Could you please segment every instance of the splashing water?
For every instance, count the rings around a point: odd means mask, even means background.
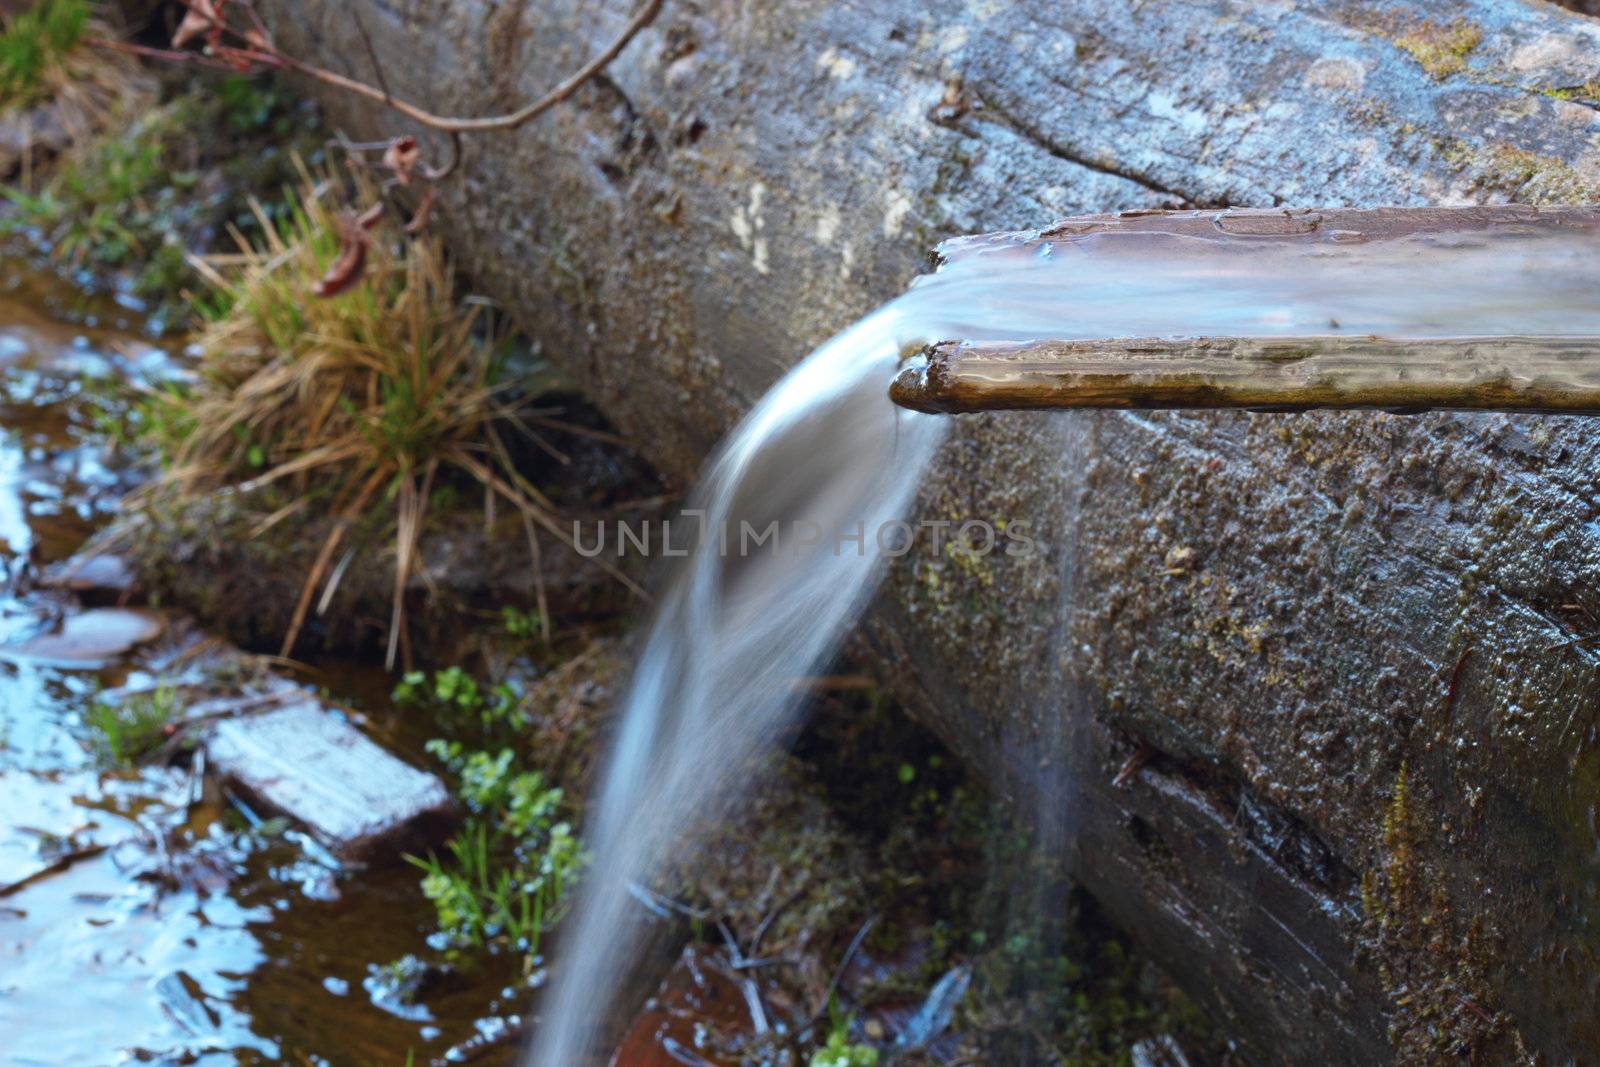
[[[596,859],[575,913],[564,931],[565,956],[527,1063],[541,1067],[592,1063],[618,975],[627,968],[642,914],[629,885],[649,885],[668,849],[689,834],[712,803],[736,791],[745,768],[789,728],[801,701],[796,682],[830,655],[872,592],[882,564],[879,532],[905,516],[949,422],[893,407],[886,390],[904,351],[929,340],[1020,341],[1048,338],[1207,335],[1263,336],[1342,332],[1411,337],[1600,333],[1600,242],[1582,235],[1516,230],[1414,236],[1358,245],[1303,243],[1271,248],[1247,241],[1106,233],[1044,241],[1002,236],[961,241],[947,266],[814,351],[775,386],[740,424],[702,475],[689,515],[698,515],[702,536],[669,584],[636,667],[588,834]],[[747,530],[757,535],[779,523],[778,544],[752,545]]]

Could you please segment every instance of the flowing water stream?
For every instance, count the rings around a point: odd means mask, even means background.
[[[701,529],[700,541],[672,574],[635,668],[587,835],[596,855],[589,882],[563,935],[563,952],[528,1062],[543,1067],[571,1067],[604,1055],[601,1032],[644,914],[632,896],[716,806],[739,792],[752,758],[782,738],[800,706],[795,682],[825,662],[874,590],[886,547],[893,547],[948,423],[891,406],[886,390],[904,352],[922,342],[954,338],[977,341],[1205,335],[1278,336],[1373,334],[1397,339],[1518,334],[1600,334],[1600,243],[1588,236],[1504,225],[1493,232],[1459,232],[1364,242],[1323,241],[1265,247],[1248,239],[1163,238],[1111,232],[1041,241],[1008,236],[960,241],[944,267],[814,351],[765,395],[727,440],[701,476],[686,522]],[[1050,550],[1069,560],[1071,530],[1054,530]],[[776,521],[778,543],[752,541]]]

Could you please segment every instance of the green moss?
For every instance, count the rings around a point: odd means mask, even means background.
[[[1482,43],[1483,35],[1480,29],[1466,20],[1459,19],[1447,26],[1432,22],[1424,23],[1394,40],[1395,45],[1408,53],[1430,76],[1440,80],[1466,70],[1466,58]]]
[[[1562,158],[1538,153],[1502,142],[1485,147],[1455,140],[1439,147],[1444,158],[1459,171],[1471,177],[1473,191],[1503,193],[1519,202],[1533,204],[1584,204],[1600,199],[1600,182],[1580,172]]]
[[[941,746],[878,694],[861,694],[823,711],[796,751],[821,782],[829,809],[872,859],[867,882],[869,908],[885,917],[865,943],[875,960],[917,960],[853,990],[859,1010],[870,1017],[873,1005],[916,1002],[957,966],[967,967],[972,979],[954,1028],[965,1035],[970,1063],[1058,1062],[1091,1065],[1126,1064],[1133,1043],[1154,1033],[1169,1033],[1196,1053],[1211,1042],[1210,1032],[1191,1003],[1116,931],[1088,895],[1073,887],[1053,855]]]
[[[850,1039],[848,1020],[839,1020],[835,1024],[824,1047],[814,1053],[809,1062],[809,1067],[876,1067],[879,1062],[878,1050],[869,1045],[852,1043]]]
[[[1539,94],[1554,99],[1570,101],[1595,102],[1600,101],[1600,79],[1588,81],[1582,85],[1541,89]]]
[[[1495,938],[1478,917],[1462,920],[1440,873],[1424,860],[1427,815],[1421,808],[1406,763],[1401,764],[1381,821],[1378,863],[1362,875],[1361,894],[1365,914],[1360,948],[1375,961],[1380,983],[1390,1002],[1389,1036],[1401,1065],[1416,1065],[1455,1061],[1533,1064],[1513,1016],[1492,1006],[1488,976],[1498,956],[1493,949]]]
[[[1563,160],[1507,145],[1499,145],[1492,150],[1491,162],[1496,171],[1517,182],[1526,200],[1532,203],[1583,203],[1595,200],[1600,190],[1595,181],[1582,175]]]

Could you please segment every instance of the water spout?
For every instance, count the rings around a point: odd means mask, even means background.
[[[1068,332],[1016,342],[948,341],[926,347],[894,380],[889,395],[900,406],[931,413],[1068,408],[1236,408],[1283,411],[1336,408],[1495,410],[1560,414],[1600,414],[1600,241],[1594,209],[1507,208],[1299,212],[1157,213],[1069,222],[1039,236],[1001,235],[1019,250],[1059,262],[1057,301],[1077,311],[1063,317]]]

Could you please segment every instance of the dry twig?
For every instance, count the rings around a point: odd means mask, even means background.
[[[283,69],[378,103],[422,126],[449,135],[450,156],[440,168],[423,165],[416,137],[405,135],[366,145],[342,144],[349,150],[379,151],[395,185],[410,185],[415,178],[427,184],[407,231],[414,232],[425,223],[434,201],[431,185],[451,175],[460,164],[462,134],[515,130],[568,99],[587,82],[601,73],[658,14],[664,0],[646,0],[614,39],[583,66],[542,95],[505,114],[470,117],[443,116],[394,96],[364,24],[351,12],[379,83],[374,85],[303,60],[280,49],[250,0],[185,0],[186,13],[167,48],[158,48],[107,38],[97,38],[89,42],[103,48],[169,62],[208,66],[239,74]],[[245,14],[244,25],[228,21],[233,9]],[[199,51],[187,46],[200,42]]]

